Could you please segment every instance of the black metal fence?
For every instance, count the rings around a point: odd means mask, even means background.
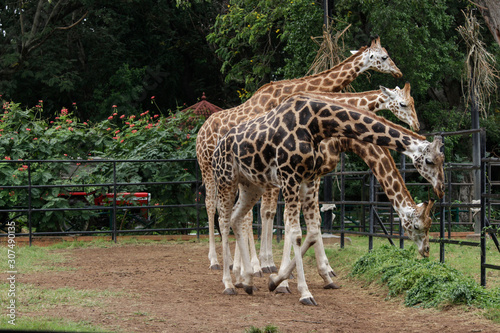
[[[17,236],[28,236],[30,246],[33,236],[89,235],[111,235],[115,242],[119,234],[142,233],[163,233],[167,232],[194,233],[199,237],[200,233],[208,228],[199,220],[203,206],[199,189],[201,183],[196,159],[172,160],[115,160],[95,159],[93,160],[35,160],[15,161],[5,160],[0,163],[12,163],[25,165],[25,184],[19,185],[0,186],[0,190],[18,191],[23,190],[27,192],[27,198],[22,206],[0,207],[1,226],[5,227],[10,221],[19,222],[15,224],[25,226],[24,231],[16,233]],[[69,165],[94,164],[111,164],[110,181],[101,183],[80,181],[78,182],[71,178],[64,181],[60,184],[33,184],[33,166],[41,164],[65,164]],[[129,163],[187,163],[192,164],[193,171],[191,179],[182,180],[160,181],[120,182],[118,178],[117,165]],[[192,200],[188,203],[163,204],[159,203],[154,204],[147,198],[138,205],[136,193],[133,189],[137,187],[146,188],[153,186],[182,185],[190,185],[192,193]],[[94,217],[103,216],[109,220],[109,226],[99,229],[87,230],[89,224],[74,224],[61,217],[59,226],[61,230],[46,231],[39,227],[39,221],[34,218],[34,214],[44,212],[92,212],[86,216],[94,222]],[[152,210],[169,209],[195,208],[197,216],[190,227],[155,227],[155,220],[150,217]],[[62,200],[67,200],[69,204],[61,208],[44,205],[37,207],[33,204],[35,198],[33,192],[37,189],[49,190],[57,189]],[[132,224],[127,224],[133,228],[119,229],[119,214],[124,220],[127,213],[129,218],[138,223],[142,223],[141,228],[134,228]],[[62,226],[67,225],[67,230]],[[109,189],[103,192],[103,188]],[[121,196],[124,192],[128,194]],[[93,190],[97,188],[101,191]]]
[[[201,234],[207,233],[207,219],[200,217],[205,214],[204,201],[200,192],[201,180],[196,159],[176,160],[108,160],[97,159],[84,161],[66,160],[54,160],[0,161],[0,163],[16,163],[24,165],[26,174],[25,183],[18,185],[0,186],[0,190],[25,191],[28,196],[23,206],[0,206],[0,225],[5,226],[11,220],[26,227],[15,236],[28,236],[30,245],[34,236],[77,235],[110,235],[115,242],[120,234],[167,233],[192,234],[199,238]],[[435,204],[435,215],[438,220],[434,227],[439,230],[439,237],[430,241],[439,244],[440,260],[445,262],[445,244],[459,244],[463,246],[479,247],[481,251],[481,284],[486,285],[486,269],[500,269],[500,266],[488,264],[486,257],[486,235],[488,231],[496,247],[500,250],[496,234],[499,227],[499,221],[494,219],[495,207],[500,196],[495,189],[500,183],[493,180],[491,176],[495,167],[500,166],[500,159],[485,158],[485,135],[482,131],[483,149],[480,167],[469,163],[455,163],[449,162],[445,165],[447,193],[445,197]],[[398,239],[400,248],[404,246],[403,230],[389,202],[381,199],[380,188],[370,171],[346,171],[345,155],[342,154],[339,169],[323,179],[323,199],[320,204],[334,204],[339,208],[334,212],[326,210],[323,214],[323,232],[339,233],[342,248],[347,234],[365,235],[369,237],[369,249],[373,249],[373,237],[387,238],[392,245]],[[70,177],[58,183],[48,184],[33,182],[33,172],[39,165],[48,164],[111,164],[108,182],[89,182],[85,179],[78,181]],[[189,179],[161,181],[120,181],[117,169],[121,164],[140,163],[176,164],[179,168],[189,164],[191,171]],[[85,224],[85,228],[68,222],[69,228],[49,231],[40,228],[35,215],[46,212],[82,212],[93,222],[95,216],[104,216],[110,221],[105,227],[97,229]],[[150,187],[181,185],[188,186],[191,193],[191,197],[172,204],[166,204],[160,201],[150,200],[139,204],[133,202],[133,195],[125,198],[120,197],[121,192],[134,193],[134,188],[139,187],[148,194]],[[470,182],[454,182],[452,175],[458,172],[470,172],[479,168],[481,172],[482,195],[480,203],[462,202],[453,199],[452,195],[454,186],[473,186]],[[92,195],[94,199],[73,207],[70,200],[66,207],[49,207],[42,205],[34,205],[34,192],[42,190],[56,189],[62,193],[62,199],[71,199],[71,195]],[[481,236],[479,241],[466,241],[451,239],[453,228],[471,228],[471,221],[463,222],[457,217],[461,214],[470,214],[471,209],[480,209]],[[189,225],[181,226],[159,225],[156,211],[170,211],[176,209],[194,209],[195,213]],[[361,183],[362,200],[346,200],[346,182],[357,181]],[[283,226],[282,213],[284,204],[280,199],[275,221],[278,240],[282,237]],[[400,159],[399,168],[403,178],[416,173],[415,169],[407,167],[406,160],[403,155]],[[452,135],[468,135],[476,131],[464,131],[451,133],[437,133],[444,137]],[[338,198],[333,198],[332,182],[334,178],[338,179]],[[422,187],[430,184],[415,181],[405,183],[409,187]],[[107,203],[96,201],[95,196],[108,197]],[[123,226],[122,221],[131,217],[134,223]],[[95,188],[107,188],[106,193],[96,192]],[[332,223],[332,213],[336,213],[340,217]],[[256,220],[255,226],[259,231],[260,223]],[[179,196],[175,191],[170,196]],[[6,232],[0,237],[8,237]],[[356,210],[357,216],[352,215]]]

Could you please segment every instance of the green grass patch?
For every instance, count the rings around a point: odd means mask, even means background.
[[[14,247],[15,255],[15,268],[20,273],[26,273],[55,270],[66,270],[69,268],[59,267],[56,264],[65,262],[67,258],[64,253],[52,250],[52,247],[24,246],[22,247]],[[9,249],[5,246],[0,248],[0,258],[7,258]],[[8,271],[13,269],[8,269],[8,261],[6,259],[0,261],[0,268],[4,271]]]
[[[244,331],[246,332],[244,333],[278,333],[280,332],[278,328],[279,327],[277,327],[273,325],[267,325],[267,326],[261,329],[262,328],[259,328],[252,326]]]
[[[500,288],[485,289],[470,277],[450,266],[430,259],[422,259],[418,258],[415,248],[401,249],[387,245],[384,245],[364,255],[355,262],[352,269],[351,276],[363,279],[369,283],[376,282],[388,286],[388,297],[404,296],[404,305],[409,306],[436,307],[447,305],[467,305],[487,310],[484,315],[494,320],[498,320],[498,312],[500,308]]]
[[[17,317],[15,322],[15,326],[8,323],[7,315],[0,317],[0,327],[11,330],[20,330],[25,331],[29,330],[36,331],[71,332],[105,332],[102,328],[96,327],[85,321],[77,322],[68,321],[63,319],[43,317],[44,318],[23,316]]]
[[[127,295],[122,292],[101,291],[91,290],[82,290],[66,287],[55,289],[43,289],[30,284],[16,283],[16,299],[17,309],[22,313],[36,312],[48,308],[52,308],[63,305],[67,306],[92,307],[104,307],[106,304],[106,299],[110,297]],[[7,299],[9,286],[6,282],[0,285],[0,300],[3,304],[7,304],[9,300]]]

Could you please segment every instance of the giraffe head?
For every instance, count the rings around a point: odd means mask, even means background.
[[[414,100],[410,92],[411,88],[409,83],[407,82],[402,90],[398,86],[394,89],[389,89],[380,85],[381,92],[388,97],[387,106],[393,113],[396,117],[410,126],[412,130],[419,131],[420,127],[414,104]]]
[[[441,136],[436,136],[433,142],[429,144],[423,149],[421,155],[413,159],[413,164],[420,174],[432,184],[435,194],[441,199],[444,195],[445,186],[444,183],[445,178],[444,175],[444,154],[440,151],[443,146]]]
[[[432,199],[431,201],[419,204],[415,208],[409,215],[409,223],[403,224],[410,239],[415,242],[418,248],[419,253],[424,257],[428,257],[430,252],[429,239],[429,231],[431,226],[432,220],[430,216],[430,212],[433,206],[434,202]]]
[[[376,38],[372,40],[370,47],[366,48],[363,52],[363,56],[362,65],[366,69],[371,69],[383,73],[387,73],[392,75],[397,78],[403,77],[403,75],[399,68],[393,62],[385,48],[381,46],[380,41],[380,37],[376,37]],[[351,51],[353,53],[357,51]]]

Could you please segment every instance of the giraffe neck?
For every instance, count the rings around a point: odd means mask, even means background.
[[[410,194],[400,173],[397,168],[395,163],[388,150],[381,147],[367,144],[356,140],[343,138],[341,141],[345,151],[351,151],[361,157],[370,168],[375,176],[398,215],[402,220],[402,225],[407,231],[415,213],[416,204]]]
[[[332,68],[316,74],[297,79],[297,83],[300,87],[302,83],[307,83],[305,89],[294,89],[294,92],[304,91],[309,92],[339,92],[352,82],[358,76],[363,72],[370,68],[364,64],[365,50],[368,48],[365,46],[359,50],[359,51]]]
[[[343,104],[359,109],[371,112],[377,112],[385,109],[389,109],[389,100],[387,96],[380,90],[375,90],[371,91],[356,93],[317,93],[313,92],[300,94],[300,95],[307,96],[313,98],[317,98],[335,103]]]
[[[277,110],[283,109],[286,117],[291,112],[290,109],[298,111],[300,124],[308,124],[310,134],[317,146],[323,140],[333,137],[344,137],[351,138],[381,146],[398,151],[408,156],[414,161],[422,156],[423,151],[431,144],[424,137],[402,127],[374,114],[360,110],[353,110],[345,107],[341,104],[331,104],[325,101],[304,96],[297,95],[290,98],[287,102],[282,104]],[[313,120],[308,119],[310,116]]]

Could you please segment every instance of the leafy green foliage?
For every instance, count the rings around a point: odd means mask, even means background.
[[[415,260],[415,249],[404,250],[385,245],[368,253],[357,260],[350,275],[361,277],[370,282],[377,281],[387,285],[390,296],[405,295],[405,305],[414,306],[433,307],[448,304],[464,304],[470,306],[500,308],[500,289],[486,290],[470,278],[466,277],[459,271],[444,264],[427,259]]]
[[[128,115],[119,111],[118,107],[114,106],[108,119],[94,124],[80,121],[66,108],[62,109],[51,122],[45,118],[46,111],[41,100],[39,105],[31,109],[22,109],[19,104],[8,102],[3,103],[4,114],[0,119],[0,156],[3,161],[0,165],[0,173],[5,180],[1,185],[8,186],[26,186],[28,182],[28,172],[30,172],[32,185],[53,185],[113,183],[113,165],[109,163],[94,163],[86,161],[98,159],[140,160],[136,163],[116,163],[117,182],[126,183],[181,181],[196,181],[196,171],[194,161],[157,163],[153,162],[142,163],[141,160],[175,159],[193,159],[195,155],[195,146],[196,134],[204,119],[187,112],[173,113],[167,117],[147,111],[137,115]],[[74,191],[74,187],[59,187],[45,188],[37,187],[32,189],[32,207],[45,209],[77,207],[93,204],[86,199],[76,200],[68,197],[67,192]],[[127,190],[135,192],[146,190],[152,193],[153,203],[161,205],[172,204],[192,204],[197,198],[193,184],[174,184],[150,188],[139,186]],[[43,230],[57,230],[58,221],[79,219],[88,220],[96,213],[89,211],[51,211],[34,213],[34,219]],[[180,208],[158,213],[158,227],[165,226],[177,227],[180,222],[185,224],[197,220],[194,208]],[[28,193],[26,189],[0,189],[0,208],[26,208],[28,204]],[[25,162],[25,160],[61,160],[53,163]],[[108,188],[91,188],[86,191],[98,190],[103,193],[109,192]],[[156,104],[153,98],[150,103]]]
[[[217,45],[216,52],[222,62],[221,71],[226,74],[225,82],[236,82],[240,88],[239,93],[241,98],[245,100],[262,85],[272,80],[283,78],[291,78],[304,75],[315,55],[314,44],[310,37],[321,35],[322,12],[319,4],[309,0],[303,0],[284,2],[273,0],[254,0],[250,1],[234,0],[227,5],[226,12],[218,16],[213,27],[213,31],[207,37],[208,41]]]

